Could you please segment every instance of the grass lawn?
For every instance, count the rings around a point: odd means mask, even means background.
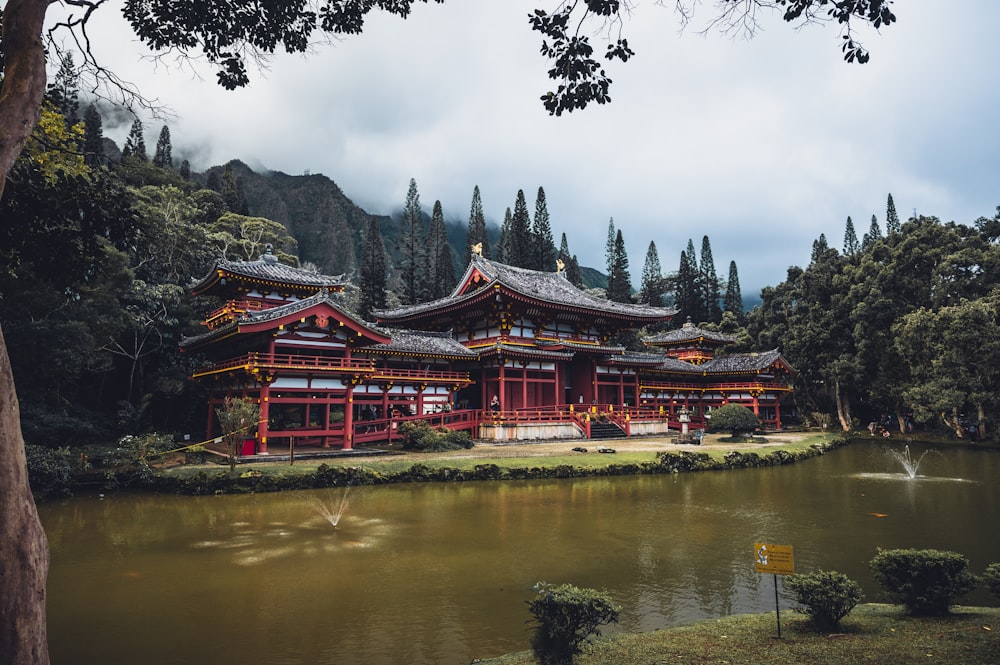
[[[992,665],[1000,664],[1000,608],[972,608],[955,606],[951,616],[939,618],[918,618],[906,616],[899,605],[865,604],[857,607],[841,624],[841,632],[832,635],[817,633],[803,614],[782,611],[782,639],[777,639],[775,613],[731,616],[680,627],[639,634],[617,634],[602,636],[585,645],[575,665],[746,664],[750,665],[853,664],[890,665],[921,663],[933,664]],[[536,661],[529,650],[480,661],[484,665],[535,665]]]

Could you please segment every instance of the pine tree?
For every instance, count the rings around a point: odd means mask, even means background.
[[[403,304],[412,304],[418,302],[420,294],[421,274],[422,221],[419,196],[415,179],[411,179],[409,185],[403,212],[401,225],[402,253],[400,269],[402,280],[403,292],[400,297]]]
[[[530,218],[523,190],[518,190],[506,245],[507,256],[506,263],[519,267],[530,268],[532,264],[532,239]]]
[[[849,215],[846,222],[844,238],[843,253],[846,257],[856,257],[860,252],[860,246],[852,219]]]
[[[496,253],[496,258],[498,262],[510,264],[510,252],[509,248],[511,235],[512,217],[511,208],[506,208],[504,219],[502,225]]]
[[[900,232],[901,227],[900,222],[893,199],[892,194],[889,192],[887,202],[886,225],[886,236],[892,236]]]
[[[537,194],[532,233],[533,239],[532,244],[534,263],[534,269],[549,272],[556,270],[555,262],[557,253],[554,243],[544,189],[539,186]]]
[[[122,158],[132,158],[144,162],[148,161],[143,133],[143,123],[137,118],[133,122],[122,151]]]
[[[648,247],[643,268],[641,286],[639,296],[639,301],[656,307],[663,306],[662,294],[663,290],[663,281],[662,270],[655,242],[651,241]]]
[[[733,313],[736,317],[737,321],[742,322],[745,317],[745,313],[739,280],[737,268],[735,261],[730,261],[729,270],[724,305],[725,311]]]
[[[91,104],[87,108],[84,114],[84,137],[83,150],[85,163],[92,168],[100,166],[105,163],[104,141],[102,121],[101,117],[95,106]]]
[[[818,239],[813,242],[810,263],[815,263],[822,257],[829,248],[829,246],[825,234],[821,233]]]
[[[191,174],[190,164],[188,160],[184,159],[181,163],[179,169],[179,175],[185,180],[190,180]]]
[[[439,200],[434,205],[426,246],[427,252],[427,279],[422,280],[424,285],[423,296],[428,299],[436,299],[447,295],[454,286],[455,279],[450,247],[448,241],[442,206]]]
[[[156,146],[153,159],[153,164],[160,168],[173,169],[172,148],[169,128],[166,124],[162,126]]]
[[[243,215],[249,215],[249,208],[245,188],[245,178],[241,175],[236,178],[236,213]]]
[[[861,247],[860,246],[861,251],[867,251],[877,240],[881,238],[881,230],[878,224],[876,216],[872,215],[869,231],[863,236]]]
[[[609,219],[606,242],[606,270],[609,276],[613,267],[613,261],[616,233],[613,217]]]
[[[689,239],[687,249],[681,252],[679,267],[674,280],[674,301],[681,314],[695,322],[701,322],[704,318],[704,314],[697,261],[693,241]]]
[[[702,241],[700,263],[700,279],[702,291],[702,297],[706,320],[713,323],[719,323],[722,313],[720,308],[721,290],[720,280],[716,271],[709,239],[705,234]]]
[[[221,194],[223,193],[223,184],[218,169],[214,168],[208,172],[206,179],[206,188]]]
[[[383,241],[377,221],[375,217],[371,217],[368,225],[360,270],[360,297],[359,312],[362,318],[370,319],[373,311],[386,307],[386,255]]]
[[[46,89],[46,99],[52,103],[63,117],[68,128],[79,122],[79,107],[78,96],[79,74],[75,66],[72,51],[66,51],[60,55],[60,66],[51,84]]]
[[[621,231],[617,230],[612,260],[612,268],[608,278],[607,295],[608,299],[618,302],[631,302],[631,279],[629,271],[629,263]]]
[[[472,247],[480,243],[482,249],[481,253],[483,258],[488,259],[492,257],[490,245],[482,205],[479,186],[477,184],[474,189],[470,212],[466,242],[467,249],[466,258],[466,265],[471,259],[472,251]]]
[[[227,163],[224,167],[221,182],[221,193],[224,200],[229,211],[234,213],[243,214],[239,212],[240,204],[235,175],[231,163]]]
[[[566,264],[566,277],[569,282],[578,288],[582,289],[584,286],[577,256],[574,254]]]

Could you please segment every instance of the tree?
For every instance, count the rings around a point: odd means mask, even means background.
[[[854,258],[858,256],[861,250],[853,222],[851,217],[848,215],[845,227],[843,250],[843,255],[849,258]]]
[[[651,241],[648,247],[643,268],[639,296],[639,302],[648,304],[655,307],[663,306],[662,294],[664,290],[664,282],[655,242]]]
[[[454,286],[455,281],[454,270],[441,203],[438,199],[434,204],[426,246],[427,256],[426,277],[423,281],[425,286],[424,292],[427,299],[436,299],[447,295]]]
[[[821,233],[818,239],[813,242],[810,263],[814,262],[824,255],[829,248],[829,246],[825,234]]]
[[[79,105],[78,100],[78,73],[74,63],[73,52],[59,53],[59,67],[52,84],[48,87],[46,96],[64,118],[67,127],[74,125],[79,121],[78,112]]]
[[[539,186],[536,198],[535,212],[533,220],[532,235],[532,249],[534,269],[549,272],[554,271],[556,267],[555,261],[557,256],[544,189]]]
[[[511,265],[527,268],[532,268],[532,239],[530,218],[523,190],[518,190],[507,236],[505,240],[505,247],[506,253],[505,262]]]
[[[511,263],[511,254],[510,247],[512,220],[512,213],[509,207],[505,211],[504,219],[502,224],[496,252],[496,260],[503,263]]]
[[[161,129],[156,146],[153,160],[153,164],[158,167],[168,169],[173,168],[172,148],[169,127],[165,124]],[[246,213],[240,210],[235,211],[245,215]]]
[[[565,274],[566,278],[570,283],[579,288],[583,287],[578,261],[575,255],[571,255],[568,246],[566,234],[562,232],[560,247],[557,256],[558,259],[563,261],[565,269]]]
[[[600,634],[599,627],[605,624],[618,622],[620,610],[607,593],[566,584],[554,587],[540,582],[536,587],[537,597],[528,601],[529,609],[535,621],[535,632],[532,642],[533,652],[542,665],[571,665],[584,640],[591,636]]]
[[[370,319],[373,310],[385,308],[386,304],[386,258],[384,245],[376,217],[371,217],[368,224],[360,271],[360,284],[361,296],[359,312],[363,319]]]
[[[605,252],[606,268],[607,273],[610,277],[613,267],[616,235],[616,231],[613,218],[610,217],[607,232]]]
[[[881,230],[878,224],[876,215],[872,215],[870,227],[863,237],[861,245],[861,251],[866,251],[871,248],[872,245],[881,238]]]
[[[900,231],[900,222],[893,199],[892,194],[889,192],[887,199],[886,226],[886,236],[892,236]]]
[[[480,244],[482,257],[488,259],[492,256],[481,199],[480,190],[477,184],[474,188],[467,231],[466,242],[467,249],[465,260],[466,265],[471,260],[472,248]]]
[[[101,117],[95,106],[91,104],[87,108],[84,114],[84,133],[83,150],[85,163],[90,167],[102,166],[106,161],[105,155],[103,130]]]
[[[730,261],[727,285],[724,301],[724,311],[733,313],[738,321],[741,322],[745,320],[745,313],[736,262]]]
[[[124,15],[140,39],[159,52],[201,55],[217,70],[219,83],[229,88],[247,84],[246,57],[253,61],[280,48],[290,52],[306,52],[315,29],[334,34],[357,34],[363,30],[365,16],[375,8],[406,17],[414,0],[325,4],[319,12],[303,3],[282,12],[246,11],[246,3],[224,0],[213,4],[212,20],[183,2],[127,3]],[[44,623],[44,581],[47,568],[46,546],[27,483],[16,396],[3,337],[0,332],[0,453],[6,461],[0,474],[0,560],[17,562],[4,568],[1,581],[5,592],[0,603],[0,654],[11,663],[48,663]],[[46,79],[45,20],[50,0],[8,0],[3,9],[2,43],[4,84],[0,90],[0,198],[4,191],[8,175],[40,117]],[[568,24],[577,9],[584,14],[580,21],[594,20],[616,26],[623,6],[616,0],[596,0],[583,6],[573,3],[551,16],[537,9],[531,26],[545,35],[544,54],[555,62],[548,75],[560,86],[542,96],[543,104],[553,115],[609,100],[610,79],[592,56],[587,30],[574,29]],[[852,25],[868,22],[878,29],[897,20],[887,2],[841,3],[831,7],[821,0],[803,0],[784,13],[785,20],[794,23],[828,19],[840,26],[843,38],[842,51],[847,62],[867,62],[870,54],[853,38]],[[721,7],[720,25],[736,26],[760,4],[754,0],[740,0]],[[61,23],[64,30],[76,31],[77,43],[90,43],[78,34],[103,2],[82,0],[85,10]],[[632,53],[622,37],[609,48],[606,57],[624,60]],[[97,67],[89,50],[83,54],[91,68]],[[752,34],[756,23],[743,21],[744,30]],[[770,0],[767,6],[783,6],[779,0]],[[127,85],[114,78],[123,90],[131,92]],[[682,10],[694,4],[684,0]],[[681,11],[683,21],[691,15]]]
[[[216,409],[217,418],[226,450],[230,471],[234,471],[243,440],[255,434],[258,424],[260,408],[256,401],[250,398],[242,398],[226,397],[222,406]]]
[[[400,268],[403,290],[401,301],[405,304],[413,304],[419,301],[420,293],[422,254],[422,220],[419,196],[415,179],[411,179],[409,184],[404,206],[401,223],[402,253],[400,261]]]
[[[711,428],[717,430],[729,430],[733,440],[737,439],[741,432],[754,432],[760,425],[757,416],[748,408],[739,404],[731,403],[712,410],[711,415]]]
[[[143,162],[149,161],[148,160],[143,133],[143,123],[137,118],[133,122],[122,151],[122,159],[131,158]]]
[[[705,234],[702,241],[699,272],[703,304],[706,314],[706,320],[713,323],[719,323],[722,311],[720,306],[721,294],[720,280],[716,271],[709,239]]]
[[[629,271],[629,263],[621,232],[619,229],[616,234],[612,267],[608,280],[607,297],[611,300],[624,303],[631,302],[631,279]]]

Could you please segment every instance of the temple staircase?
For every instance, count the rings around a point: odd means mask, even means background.
[[[590,439],[594,440],[601,439],[609,439],[622,438],[626,437],[625,431],[618,425],[613,422],[602,422],[595,420],[590,423]]]

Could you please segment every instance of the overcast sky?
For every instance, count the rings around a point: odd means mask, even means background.
[[[447,219],[467,223],[473,187],[479,185],[488,219],[498,225],[522,188],[532,211],[538,186],[544,187],[557,242],[563,231],[582,264],[603,269],[606,232],[611,217],[626,239],[633,282],[638,286],[647,247],[654,240],[664,272],[674,271],[689,238],[700,251],[702,235],[710,238],[716,269],[725,280],[730,260],[736,260],[744,296],[783,280],[788,266],[807,264],[812,241],[824,232],[831,246],[841,248],[846,218],[851,215],[860,238],[875,214],[883,229],[887,194],[891,192],[903,221],[915,212],[964,223],[995,213],[1000,201],[1000,88],[995,70],[1000,60],[1000,3],[995,0],[910,0],[894,3],[899,22],[880,32],[861,33],[872,62],[862,66],[842,62],[836,26],[813,25],[794,31],[775,14],[763,16],[762,31],[751,41],[699,34],[697,26],[681,33],[674,11],[644,1],[623,28],[636,55],[629,63],[611,65],[613,103],[558,118],[547,115],[538,97],[550,88],[538,34],[531,32],[526,15],[545,0],[457,0],[417,7],[409,20],[373,15],[364,33],[305,56],[279,56],[243,90],[228,93],[215,84],[212,69],[200,67],[201,81],[189,69],[151,63],[115,9],[103,8],[94,33],[100,59],[174,111],[170,124],[175,156],[184,153],[197,170],[238,157],[257,170],[322,173],[336,182],[350,199],[370,212],[388,214],[402,207],[410,178],[416,179],[424,209],[441,200]],[[150,151],[163,121],[144,118]],[[128,127],[105,131],[120,142]],[[707,19],[713,3],[703,2],[699,11]]]

